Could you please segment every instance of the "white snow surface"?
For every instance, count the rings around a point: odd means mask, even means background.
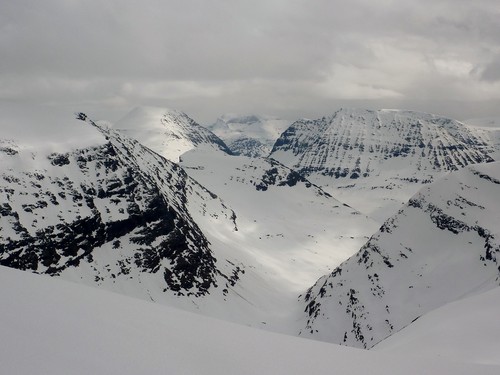
[[[446,358],[476,363],[500,365],[500,326],[498,317],[500,316],[500,288],[498,287],[487,292],[450,303],[426,314],[405,328],[375,346],[373,350],[391,353],[414,353],[423,357]]]
[[[250,255],[249,262],[257,260],[259,264],[257,270],[268,273],[270,278],[280,279],[280,288],[291,289],[297,292],[302,291],[315,280],[315,276],[331,269],[356,252],[359,248],[378,227],[377,223],[344,204],[307,181],[298,183],[293,186],[279,185],[280,180],[289,175],[292,171],[276,162],[263,158],[251,158],[243,156],[232,156],[219,152],[200,150],[194,150],[183,155],[181,165],[190,176],[219,196],[237,215],[238,232],[231,232],[234,238],[228,238],[228,233],[218,240],[227,244],[232,241],[232,247]],[[265,191],[257,189],[266,180],[265,175],[273,170],[278,182],[269,184]],[[210,234],[212,228],[206,227],[206,233]]]
[[[101,133],[77,120],[75,113],[61,111],[57,108],[46,106],[24,106],[0,102],[0,149],[15,144],[15,148],[46,155],[56,152],[62,153],[70,151],[77,147],[82,148],[106,143]]]
[[[486,149],[495,160],[500,160],[500,117],[491,117],[487,118],[481,118],[466,120],[465,124],[481,138],[488,147]]]
[[[356,374],[498,374],[500,366],[467,363],[467,357],[450,360],[412,357],[412,353],[370,352],[261,331],[188,313],[167,307],[31,273],[0,267],[0,298],[2,302],[0,332],[0,361],[3,373],[24,375],[33,374],[75,375],[80,374],[204,374],[208,375],[237,374],[330,374],[334,372]]]
[[[205,128],[198,124],[184,113],[176,110],[157,107],[137,107],[113,125],[114,128],[137,140],[144,145],[171,161],[178,162],[180,155],[196,147],[207,147],[217,149],[224,149],[224,146],[216,143],[217,141],[223,143],[215,135]]]

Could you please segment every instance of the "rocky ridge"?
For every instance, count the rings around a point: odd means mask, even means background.
[[[321,278],[302,297],[305,313],[301,335],[350,346],[369,348],[411,323],[422,315],[447,303],[500,286],[500,232],[496,224],[500,221],[500,162],[471,166],[451,174],[422,189],[394,216],[387,220],[358,253],[343,263],[330,274]]]
[[[205,236],[193,219],[188,207],[188,201],[197,200],[198,215],[212,215],[236,225],[234,212],[229,209],[213,194],[188,177],[181,168],[118,132],[98,125],[83,114],[78,114],[79,119],[94,127],[106,137],[105,143],[64,153],[45,154],[26,149],[12,141],[3,141],[1,149],[2,167],[0,191],[1,197],[0,264],[24,270],[81,279],[86,283],[120,288],[127,283],[148,279],[156,285],[158,293],[166,292],[181,295],[201,296],[226,283],[234,284],[237,278],[234,266],[216,259]],[[207,204],[217,207],[216,211],[206,211]]]

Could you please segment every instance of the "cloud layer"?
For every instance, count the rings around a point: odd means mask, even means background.
[[[181,109],[204,123],[224,112],[254,112],[276,114],[290,118],[328,114],[340,106],[401,107],[442,113],[459,118],[500,114],[500,3],[496,0],[377,0],[334,0],[213,0],[150,0],[140,1],[20,0],[0,3],[0,99],[29,103],[35,102],[93,111],[99,116],[112,119],[137,105],[159,105]]]

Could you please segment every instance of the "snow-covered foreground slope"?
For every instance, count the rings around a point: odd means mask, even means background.
[[[453,302],[424,315],[407,327],[378,344],[372,349],[393,353],[415,353],[421,356],[446,358],[476,363],[500,365],[500,326],[498,317],[500,316],[500,288],[497,287],[490,291],[477,295]]]
[[[369,348],[408,325],[422,315],[447,303],[497,287],[500,283],[500,172],[500,162],[470,166],[450,174],[421,190],[395,215],[386,221],[377,233],[352,257],[342,264],[329,275],[322,277],[303,297],[305,311],[302,335],[341,344]]]
[[[398,354],[364,351],[270,333],[223,322],[119,295],[37,275],[0,267],[0,298],[2,302],[0,313],[0,362],[4,374],[159,374],[295,374],[329,374],[333,371],[352,374],[472,374],[498,374],[500,367],[432,359],[413,358],[408,353]]]
[[[216,122],[208,127],[211,130],[225,142],[234,154],[252,157],[264,157],[268,156],[276,140],[286,128],[290,125],[289,121],[270,116],[242,115],[227,114],[218,118]]]
[[[423,185],[432,181],[435,177],[470,164],[492,161],[491,157],[483,150],[485,141],[464,125],[456,121],[429,114],[398,110],[383,110],[375,111],[356,109],[341,109],[331,116],[316,120],[300,120],[292,124],[276,142],[270,156],[284,164],[303,173],[312,181],[323,187],[342,201],[382,222],[393,213]]]
[[[185,114],[179,111],[169,109],[152,107],[137,107],[112,126],[123,133],[137,140],[142,144],[150,148],[169,160],[175,162],[179,162],[179,156],[185,152],[197,147],[205,147],[230,152],[224,142],[211,132],[198,124]]]

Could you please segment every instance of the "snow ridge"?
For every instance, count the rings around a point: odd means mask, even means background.
[[[189,212],[187,202],[194,199],[198,200],[198,210],[202,209],[200,200],[210,204],[218,210],[206,213],[235,224],[233,212],[225,207],[216,196],[197,184],[179,167],[127,137],[111,129],[98,125],[81,113],[77,116],[105,135],[106,143],[64,153],[44,153],[24,152],[11,143],[7,149],[3,147],[0,193],[3,202],[0,208],[0,264],[19,269],[76,279],[85,283],[121,290],[126,285],[141,284],[141,280],[150,280],[138,293],[144,298],[152,292],[149,288],[160,294],[166,292],[181,295],[201,296],[225,282],[233,284],[238,278],[234,274],[234,267],[224,263],[218,265],[207,240]]]
[[[137,107],[114,125],[114,128],[127,135],[137,140],[142,144],[150,148],[164,157],[174,162],[178,162],[181,155],[186,152],[195,148],[206,147],[212,149],[220,150],[227,153],[232,153],[220,138],[207,129],[197,123],[183,112],[169,109],[150,107]]]
[[[362,247],[358,253],[343,263],[330,274],[319,279],[302,298],[305,308],[305,324],[300,334],[340,344],[365,348],[369,348],[411,323],[422,315],[447,303],[500,286],[500,232],[496,224],[500,221],[500,162],[471,166],[451,174],[422,189],[394,216],[387,220],[377,233]]]

